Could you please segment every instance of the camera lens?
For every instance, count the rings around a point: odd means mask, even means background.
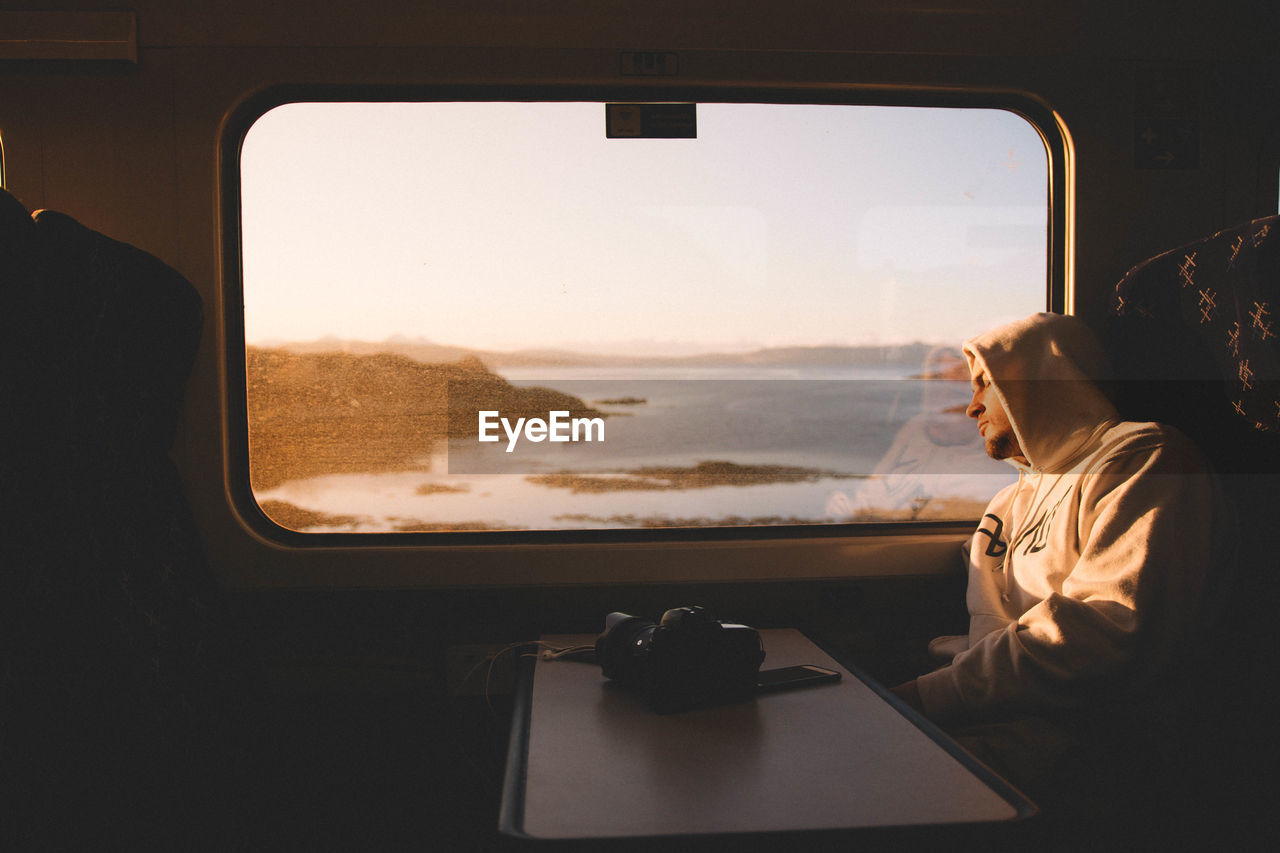
[[[657,626],[654,622],[615,611],[606,617],[604,633],[596,640],[596,656],[604,675],[621,683],[627,683],[636,681],[638,669],[636,654],[648,645]]]

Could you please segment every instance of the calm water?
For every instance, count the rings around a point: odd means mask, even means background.
[[[906,515],[974,517],[982,503],[1013,476],[1010,468],[987,458],[972,422],[960,410],[969,398],[967,383],[909,379],[919,367],[889,366],[868,368],[763,370],[751,368],[665,369],[538,369],[502,371],[514,385],[554,387],[606,412],[603,442],[558,443],[521,441],[507,454],[507,438],[488,444],[458,439],[423,450],[429,470],[365,475],[333,475],[288,483],[256,497],[346,518],[339,524],[315,529],[377,531],[442,526],[510,528],[697,526],[719,523],[819,522]],[[528,476],[572,472],[588,476],[636,481],[640,466],[686,469],[710,461],[807,469],[812,478],[803,482],[769,482],[768,470],[754,469],[747,484],[675,489],[684,482],[645,480],[666,487],[582,492],[530,480]],[[615,402],[628,398],[645,401],[631,405]]]

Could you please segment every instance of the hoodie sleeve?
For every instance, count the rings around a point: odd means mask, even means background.
[[[1060,586],[1005,627],[992,631],[954,659],[952,665],[922,677],[918,684],[927,715],[940,722],[1004,711],[1039,711],[1077,707],[1097,696],[1099,690],[1140,689],[1164,670],[1184,639],[1193,634],[1200,614],[1206,572],[1216,561],[1213,522],[1222,515],[1212,477],[1199,465],[1197,457],[1179,444],[1150,446],[1150,439],[1112,451],[1079,480],[1078,558],[1064,566]]]

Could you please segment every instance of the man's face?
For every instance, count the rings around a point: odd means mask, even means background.
[[[984,440],[986,452],[995,460],[1011,459],[1028,464],[1003,404],[991,384],[989,375],[975,362],[971,370],[972,397],[965,414],[977,420],[979,432]]]

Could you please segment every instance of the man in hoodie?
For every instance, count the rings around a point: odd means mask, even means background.
[[[1094,763],[1080,751],[1116,755],[1113,745],[1163,737],[1176,718],[1177,683],[1203,624],[1214,615],[1213,594],[1223,589],[1232,563],[1232,527],[1215,480],[1195,447],[1180,432],[1155,423],[1124,422],[1096,383],[1110,373],[1101,346],[1081,321],[1057,314],[1038,314],[969,340],[964,347],[974,391],[966,414],[975,419],[989,455],[1018,467],[1020,480],[996,494],[967,547],[969,634],[935,639],[929,649],[947,664],[893,689],[895,693],[1030,792],[1061,773],[1064,759]]]

